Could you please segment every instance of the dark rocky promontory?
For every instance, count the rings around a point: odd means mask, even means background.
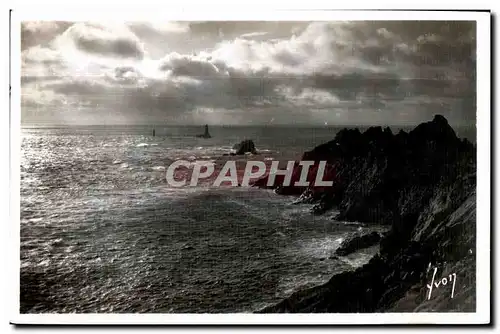
[[[475,310],[476,216],[476,149],[469,141],[458,138],[444,117],[437,114],[432,121],[420,124],[410,132],[401,131],[394,135],[389,128],[372,127],[363,133],[357,129],[345,129],[339,132],[333,140],[303,154],[302,160],[327,161],[327,172],[325,177],[334,181],[333,187],[317,187],[313,184],[306,188],[280,185],[279,180],[272,187],[283,193],[300,195],[300,199],[312,204],[315,212],[321,214],[334,207],[339,211],[338,220],[383,224],[389,225],[390,229],[381,239],[379,253],[362,267],[333,276],[327,283],[310,289],[298,291],[276,305],[265,308],[261,312],[356,312],[453,311],[470,312]],[[457,278],[454,295],[451,299],[451,285],[435,288],[430,299],[426,285],[430,283],[434,267],[438,270],[437,277],[445,277],[455,273]],[[266,177],[256,181],[254,185],[264,187],[267,181]],[[311,180],[315,176],[314,168],[311,172]],[[301,175],[297,169],[294,174]]]

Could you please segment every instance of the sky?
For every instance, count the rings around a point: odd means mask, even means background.
[[[420,21],[248,22],[229,21],[219,22],[88,22],[26,21],[21,23],[21,123],[69,124],[147,124],[306,125],[400,125],[415,124],[432,119],[434,114],[442,114],[454,125],[475,125],[476,113],[476,69],[475,22]]]

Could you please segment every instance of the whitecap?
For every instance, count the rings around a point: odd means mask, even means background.
[[[119,166],[122,168],[126,168],[130,166],[126,163],[124,163]]]
[[[341,238],[328,236],[327,237],[315,238],[298,242],[293,246],[288,248],[285,252],[290,253],[296,255],[305,256],[309,258],[322,259],[327,258],[332,255],[335,251],[340,245],[339,239]]]
[[[137,147],[142,147],[149,146],[149,144],[145,143],[140,143],[135,146]]]
[[[120,160],[117,160],[113,161],[113,164],[120,164],[123,162]]]
[[[21,262],[21,268],[25,268],[33,266],[32,265],[32,263],[28,261],[25,261]]]
[[[340,221],[340,223],[344,224],[342,225],[353,226],[358,226],[363,224],[359,222]]]
[[[279,231],[274,233],[276,234],[275,235],[280,237],[282,238],[286,238],[286,236],[283,232]]]
[[[160,171],[165,170],[165,167],[163,166],[155,166],[151,168],[156,171]]]
[[[199,160],[191,162],[191,164],[192,166],[197,165],[205,166],[206,165],[213,165],[215,164],[215,160]]]

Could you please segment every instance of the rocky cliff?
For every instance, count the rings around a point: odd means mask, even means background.
[[[306,312],[445,311],[475,311],[476,149],[470,142],[458,138],[443,116],[437,115],[432,121],[421,124],[409,133],[402,131],[394,135],[389,128],[373,127],[362,133],[357,129],[343,129],[333,140],[303,154],[302,160],[328,161],[326,178],[335,181],[333,187],[317,187],[313,184],[306,188],[284,186],[278,182],[273,187],[280,193],[300,195],[300,200],[312,203],[314,212],[321,214],[332,208],[339,210],[337,220],[384,224],[390,225],[390,230],[381,240],[379,253],[367,264],[355,270],[335,275],[324,285],[297,292],[278,304],[264,309],[260,312]],[[436,267],[435,281],[456,274],[455,287],[448,282],[433,288],[430,298],[427,286],[432,279]],[[265,186],[267,178],[256,181],[255,186]],[[300,175],[300,166],[296,165],[293,175]],[[314,167],[307,179],[314,179]]]

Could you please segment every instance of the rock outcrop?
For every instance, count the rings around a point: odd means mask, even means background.
[[[389,128],[372,127],[363,133],[356,129],[345,129],[339,132],[335,139],[304,154],[303,160],[326,160],[334,170],[334,187],[317,188],[313,185],[302,191],[301,200],[313,203],[315,212],[322,213],[334,207],[339,211],[338,220],[385,224],[390,225],[390,231],[380,240],[380,252],[365,265],[355,270],[335,275],[326,284],[311,289],[299,291],[277,305],[266,308],[261,312],[354,312],[397,311],[475,311],[475,295],[476,157],[475,147],[469,141],[459,139],[444,117],[439,115],[431,121],[421,124],[408,133],[402,131],[394,135]],[[450,287],[434,289],[431,299],[427,298],[428,290],[426,286],[431,280],[434,267],[438,268],[439,278],[455,272],[458,278],[453,299]]]
[[[244,140],[238,144],[233,145],[233,150],[235,150],[235,155],[242,155],[248,153],[257,154],[257,151],[254,142],[251,140]]]
[[[203,138],[207,139],[211,138],[211,136],[208,129],[208,125],[205,125],[204,129],[205,129],[203,134],[197,135],[198,138]]]
[[[355,233],[351,235],[342,242],[339,248],[335,251],[335,255],[344,256],[348,255],[361,249],[366,248],[372,246],[376,244],[380,241],[381,237],[380,233],[376,232],[371,232],[369,233]]]

